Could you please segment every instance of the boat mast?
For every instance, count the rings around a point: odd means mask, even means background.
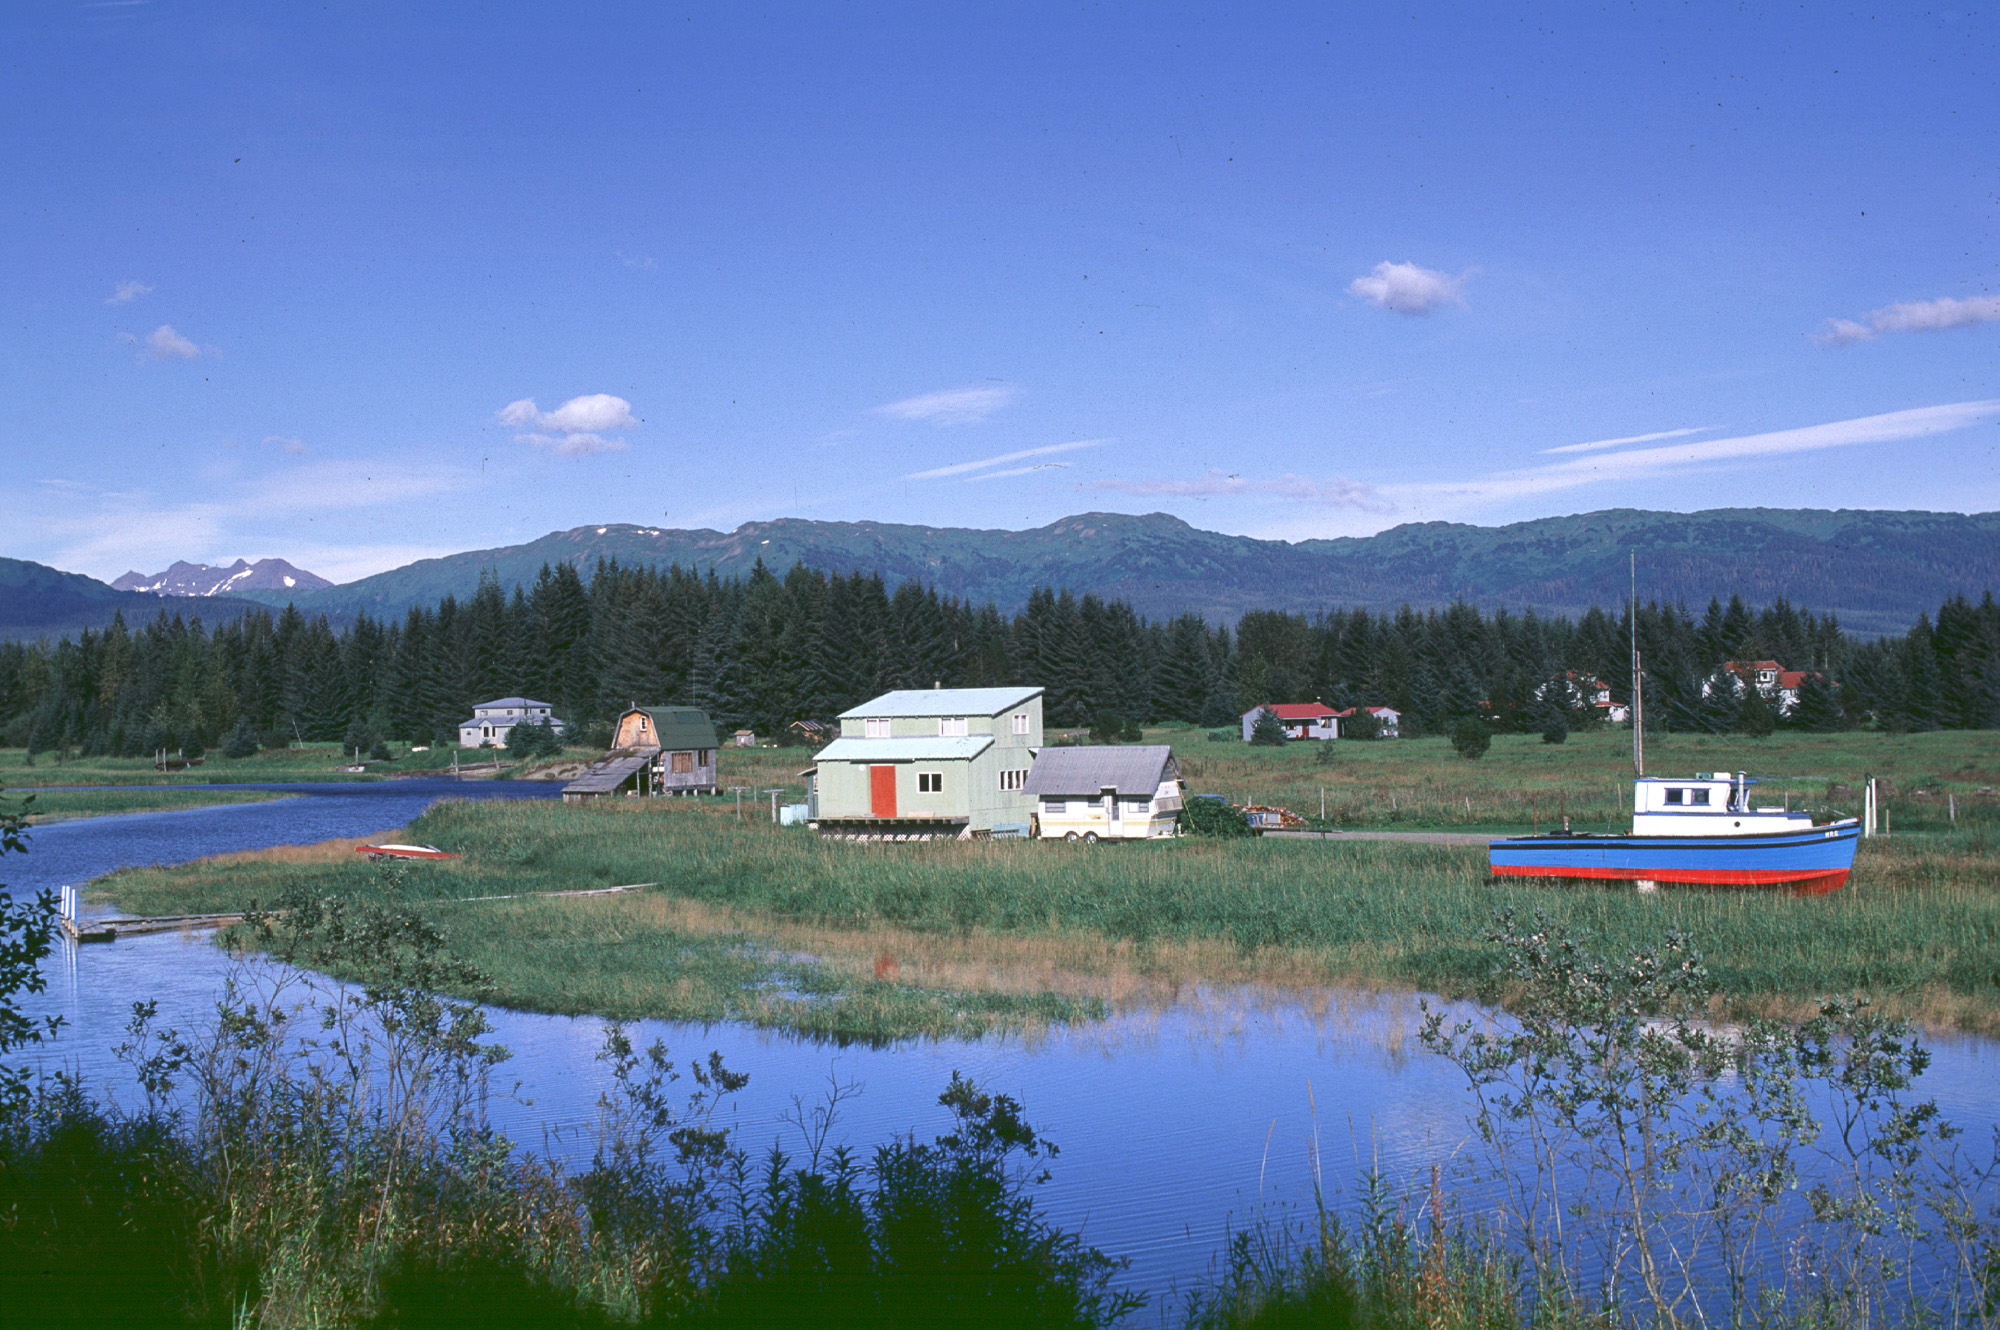
[[[1632,686],[1631,707],[1633,738],[1633,757],[1635,777],[1644,778],[1643,717],[1643,675],[1637,639],[1638,604],[1636,586],[1636,548],[1631,553],[1631,592],[1630,621]]]

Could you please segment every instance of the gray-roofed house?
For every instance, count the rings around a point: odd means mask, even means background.
[[[1041,687],[894,690],[839,715],[840,736],[817,753],[808,772],[808,821],[823,835],[886,839],[925,839],[1028,830],[1032,803],[1024,789],[1043,738]]]
[[[559,735],[564,729],[564,724],[553,716],[553,704],[523,697],[509,697],[476,704],[472,719],[459,723],[460,745],[470,748],[485,746],[504,747],[507,743],[509,734],[515,725],[547,721],[553,724]]]
[[[706,713],[694,707],[632,707],[622,714],[615,725],[611,752],[563,787],[562,798],[571,803],[594,797],[714,793],[717,789],[716,760],[717,732]]]
[[[1025,791],[1036,800],[1035,826],[1038,837],[1073,840],[1142,839],[1175,835],[1183,798],[1180,773],[1170,746],[1161,745],[1052,747],[1042,750],[1029,775]]]

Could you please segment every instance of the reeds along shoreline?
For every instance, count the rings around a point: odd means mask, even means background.
[[[410,837],[465,851],[464,860],[408,867],[394,893],[424,908],[493,982],[496,1000],[524,1008],[634,1016],[746,1019],[853,1039],[965,1033],[1082,1018],[1191,982],[1358,986],[1492,997],[1482,940],[1500,909],[1540,909],[1618,949],[1672,925],[1699,937],[1729,1002],[1718,1016],[1807,1015],[1825,992],[1858,992],[1931,1028],[2000,1033],[2000,895],[1985,821],[1865,842],[1851,887],[1814,901],[1756,892],[1630,892],[1493,883],[1479,848],[1393,844],[1199,840],[1085,849],[1057,844],[985,842],[882,846],[829,842],[706,802],[596,803],[441,803],[407,829]],[[378,870],[365,863],[283,863],[257,858],[122,872],[92,885],[91,893],[138,914],[238,909],[293,893],[367,898],[385,890]],[[637,882],[659,884],[633,896],[561,901],[453,901]]]

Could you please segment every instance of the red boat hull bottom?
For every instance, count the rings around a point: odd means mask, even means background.
[[[1822,896],[1845,885],[1850,870],[1842,869],[1802,874],[1784,870],[1661,868],[1643,870],[1621,867],[1552,867],[1533,865],[1508,866],[1494,865],[1491,872],[1497,877],[1514,877],[1553,880],[1640,881],[1695,886],[1784,889],[1795,895]]]

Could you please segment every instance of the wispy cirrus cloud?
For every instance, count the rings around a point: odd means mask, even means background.
[[[264,437],[262,443],[282,447],[283,451],[289,455],[304,455],[309,450],[300,438],[290,436],[270,435]]]
[[[1427,269],[1412,263],[1395,263],[1385,261],[1377,264],[1370,274],[1355,278],[1346,288],[1349,293],[1377,307],[1412,316],[1424,316],[1439,308],[1464,305],[1463,289],[1472,274],[1470,270],[1455,277],[1441,271]]]
[[[1394,511],[1396,505],[1371,485],[1345,478],[1316,479],[1289,472],[1275,477],[1255,477],[1213,470],[1193,479],[1150,479],[1132,480],[1108,478],[1091,482],[1088,488],[1147,497],[1184,497],[1205,498],[1242,495],[1269,496],[1298,503],[1382,513]]]
[[[1545,455],[1576,453],[1599,450],[1633,444],[1687,436],[1711,431],[1714,427],[1687,427],[1638,435],[1565,445],[1540,450]]]
[[[624,438],[609,437],[611,431],[636,428],[641,422],[632,415],[630,402],[620,397],[600,393],[573,397],[551,412],[541,412],[532,398],[516,400],[501,409],[495,417],[500,423],[525,429],[514,437],[558,456],[582,457],[609,451],[626,450],[630,445]]]
[[[1031,458],[1103,446],[1110,439],[1088,439],[1021,450],[902,475],[901,480],[927,480],[948,478]],[[1026,467],[1004,474],[1022,474],[1038,468]],[[979,479],[998,478],[998,474],[972,477]]]
[[[1017,392],[1010,386],[993,387],[968,387],[944,390],[903,399],[874,408],[875,413],[897,419],[944,425],[970,424],[984,420],[1013,401]]]
[[[119,305],[129,303],[153,291],[155,287],[136,281],[124,281],[118,283],[112,295],[102,302],[107,305]]]
[[[1918,408],[1786,430],[1601,453],[1525,469],[1499,472],[1481,477],[1387,487],[1387,492],[1400,499],[1453,499],[1479,501],[1508,499],[1609,482],[1631,482],[1674,473],[1714,469],[1776,456],[1839,448],[1887,444],[1945,433],[2000,418],[2000,399],[1987,399]]]
[[[1963,327],[2000,320],[2000,295],[1959,299],[1947,297],[1924,301],[1898,302],[1873,311],[1862,321],[1839,318],[1829,318],[1818,332],[1808,336],[1823,346],[1842,346],[1870,340],[1884,333],[1934,331]]]

